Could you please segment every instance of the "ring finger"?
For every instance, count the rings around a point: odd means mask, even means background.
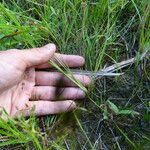
[[[39,86],[35,87],[34,88],[32,92],[31,100],[51,100],[49,101],[58,100],[64,100],[71,99],[69,100],[81,99],[85,98],[85,94],[80,88],[70,87],[61,88],[49,86],[40,86],[38,87]]]

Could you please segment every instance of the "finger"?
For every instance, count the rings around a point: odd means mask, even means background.
[[[56,50],[56,46],[53,44],[48,44],[43,47],[39,48],[35,48],[24,50],[23,50],[19,52],[20,54],[21,59],[25,62],[26,66],[29,67],[39,65],[45,63],[52,57]]]
[[[38,116],[48,115],[53,114],[57,114],[67,112],[72,110],[75,109],[76,105],[74,101],[68,100],[64,101],[59,101],[55,102],[45,101],[37,101],[29,102],[29,108],[31,109],[28,109],[24,110],[24,112],[25,116],[29,116],[30,112],[32,108],[35,108],[35,114]]]
[[[59,61],[60,59],[60,62],[62,62],[66,64],[67,66],[72,67],[80,67],[84,65],[85,61],[83,57],[76,55],[68,55],[55,53],[54,57],[55,56]],[[49,68],[53,67],[48,63],[46,63],[48,62],[44,63],[41,65],[36,66],[37,69]],[[55,61],[58,65],[58,63],[54,58],[54,63]],[[53,61],[53,58],[52,59]]]
[[[62,73],[54,72],[44,72],[40,71],[42,72],[36,72],[35,78],[36,84],[36,85],[47,86],[76,86],[75,83],[74,83],[69,79],[61,74]],[[87,86],[91,83],[91,79],[87,76],[83,75],[73,75],[74,78],[79,81],[85,86]]]
[[[81,99],[85,98],[85,93],[79,88],[72,87],[66,88],[59,88],[47,86],[40,86],[38,87],[34,87],[34,90],[33,88],[31,99],[34,100],[58,100],[71,99],[69,100]]]

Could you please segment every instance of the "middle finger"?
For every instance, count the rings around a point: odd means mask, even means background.
[[[48,72],[40,71],[36,71],[35,79],[36,85],[45,86],[59,86],[57,87],[66,86],[76,86],[75,83],[74,83],[69,79],[60,73],[58,72]],[[88,76],[82,75],[73,75],[74,78],[79,81],[85,86],[88,86],[90,84],[91,80]]]

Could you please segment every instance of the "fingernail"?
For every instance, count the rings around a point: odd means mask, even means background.
[[[80,89],[80,90],[77,91],[77,99],[78,97],[82,99],[83,97],[84,99],[86,95],[84,91]]]
[[[68,109],[71,110],[75,109],[76,107],[76,103],[74,101],[70,100],[68,100],[69,104],[69,105]]]
[[[56,45],[51,43],[44,46],[44,47],[49,50],[53,50],[56,51]]]

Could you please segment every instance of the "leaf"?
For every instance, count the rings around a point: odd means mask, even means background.
[[[55,10],[51,5],[50,8],[53,14],[57,15],[56,11]]]
[[[106,120],[108,119],[108,114],[107,110],[104,110],[103,115],[103,119]]]
[[[20,141],[17,139],[11,139],[13,140],[9,140],[4,142],[0,142],[0,147],[7,146],[7,145],[11,145],[14,144],[12,145],[17,144],[24,144],[25,142],[24,141]]]
[[[131,110],[120,110],[118,114],[123,115],[139,115],[139,113],[135,111]]]
[[[133,111],[131,110],[121,110],[117,113],[120,114],[128,115],[133,113]]]
[[[119,113],[119,110],[117,106],[113,103],[109,101],[108,100],[109,108],[117,114]]]

